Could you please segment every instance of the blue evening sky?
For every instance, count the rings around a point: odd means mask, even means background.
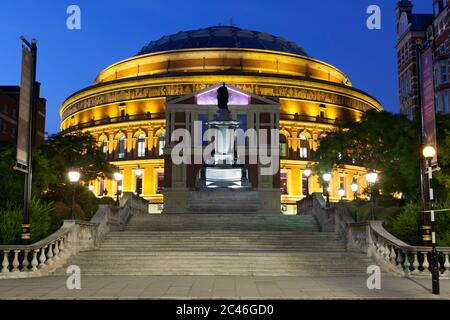
[[[229,25],[231,18],[235,26],[282,36],[304,48],[309,55],[338,67],[350,77],[354,86],[367,92],[379,100],[388,111],[399,112],[395,43],[396,39],[395,24],[395,10],[396,0],[276,0],[223,0],[217,1],[179,0],[54,0],[2,0],[0,12],[0,85],[17,85],[20,81],[21,43],[18,35],[23,34],[27,39],[36,38],[38,42],[38,65],[37,78],[42,84],[41,95],[47,99],[47,114],[46,131],[53,134],[59,130],[59,106],[70,94],[91,84],[98,72],[111,64],[134,55],[147,43],[162,36],[182,31],[222,24]],[[382,12],[382,29],[371,31],[366,28],[366,8],[372,4],[380,5]],[[81,7],[81,30],[67,30],[66,25],[66,9],[71,3]],[[415,0],[415,13],[431,13],[432,0]]]

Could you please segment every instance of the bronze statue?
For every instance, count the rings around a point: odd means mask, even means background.
[[[225,83],[223,83],[223,86],[218,88],[217,92],[218,108],[221,109],[228,109],[228,102],[229,96],[227,86],[226,88]]]

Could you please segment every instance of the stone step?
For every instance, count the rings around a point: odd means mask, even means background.
[[[172,231],[144,231],[136,232],[132,231],[120,232],[111,232],[106,235],[106,237],[111,237],[115,236],[119,237],[126,236],[145,236],[158,235],[177,236],[175,235],[184,236],[206,236],[210,235],[218,237],[223,236],[246,236],[244,237],[257,236],[271,237],[278,236],[287,236],[306,237],[310,236],[315,237],[335,237],[339,236],[335,233],[325,232],[304,232],[300,233],[294,230],[288,231],[266,231],[256,230],[252,231],[218,230],[213,231],[203,230],[199,230],[194,233],[190,230],[191,231],[178,231],[174,230]]]
[[[311,216],[298,216],[239,214],[169,214],[165,215],[133,215],[124,231],[108,233],[97,250],[83,251],[69,260],[68,264],[75,264],[80,266],[82,274],[90,275],[237,275],[260,276],[349,276],[365,274],[367,266],[373,262],[364,255],[347,252],[337,233],[322,233],[316,220]],[[64,268],[57,271],[64,275]]]
[[[215,231],[220,230],[267,231],[308,231],[312,232],[321,230],[314,217],[310,216],[295,216],[273,215],[252,215],[234,214],[230,215],[224,214],[168,214],[166,215],[136,215],[131,218],[126,228],[126,232],[151,231],[181,231],[204,230]]]

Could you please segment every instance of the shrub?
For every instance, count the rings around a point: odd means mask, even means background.
[[[20,244],[21,234],[22,211],[19,207],[14,206],[12,202],[8,201],[4,208],[0,208],[0,244],[7,245],[16,244]]]
[[[422,245],[422,231],[423,217],[421,203],[408,203],[403,209],[400,215],[398,215],[391,225],[386,226],[386,229],[398,238],[411,245]],[[438,246],[450,246],[450,212],[435,212],[436,224],[435,222],[436,240]],[[435,210],[449,208],[449,205],[440,204],[435,204]]]
[[[435,213],[436,222],[435,225],[436,237],[436,241],[438,246],[450,246],[450,211],[441,211]],[[446,209],[450,208],[450,203],[445,204],[437,204],[434,209]]]
[[[0,244],[20,244],[21,240],[21,227],[23,216],[23,211],[22,207],[14,206],[11,202],[7,202],[5,207],[0,210]],[[48,236],[52,232],[51,227],[51,214],[53,209],[52,204],[46,203],[36,198],[34,198],[31,203],[30,212],[30,242],[33,243],[38,241]]]
[[[419,236],[421,233],[421,225],[422,217],[421,208],[420,204],[411,202],[406,204],[402,211],[395,219],[392,224],[388,229],[392,234],[400,239],[405,242],[411,245],[420,245],[421,241]]]
[[[48,236],[52,232],[51,227],[51,215],[53,211],[53,207],[51,203],[46,203],[34,197],[31,204],[30,213],[30,242],[33,243],[38,241]]]

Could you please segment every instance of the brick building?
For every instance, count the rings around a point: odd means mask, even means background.
[[[7,141],[16,143],[17,137],[17,131],[19,111],[20,86],[0,86],[0,141]],[[45,132],[46,98],[39,97],[40,93],[40,83],[36,82],[36,98],[37,104],[35,109],[34,122],[34,143],[39,144],[44,142]]]
[[[419,90],[417,74],[417,69],[416,52],[417,46],[423,43],[428,39],[432,40],[434,74],[435,96],[436,111],[439,113],[450,113],[450,83],[448,67],[449,53],[449,27],[448,23],[449,13],[449,0],[434,0],[430,7],[433,7],[433,14],[417,14],[413,13],[413,3],[410,1],[398,1],[396,9],[397,25],[397,53],[400,107],[400,112],[412,119],[417,112],[419,107]]]

